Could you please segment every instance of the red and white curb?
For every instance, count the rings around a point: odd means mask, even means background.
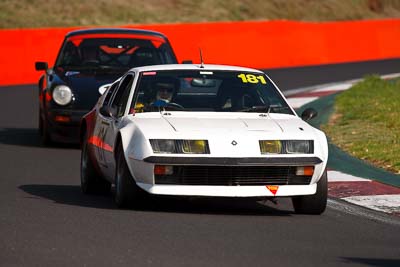
[[[391,186],[372,180],[358,177],[334,170],[328,170],[328,196],[338,198],[348,202],[374,210],[400,216],[400,188]],[[289,102],[293,108],[298,108],[321,97],[346,90],[363,79],[356,79],[350,81],[321,85],[293,90],[291,90],[285,94]],[[400,73],[385,75],[381,76],[382,79],[388,79],[400,77]]]
[[[396,215],[400,215],[400,188],[391,186],[375,181],[355,176],[332,170],[328,171],[328,192],[329,196],[341,199],[351,203],[369,208],[375,210],[393,214]]]

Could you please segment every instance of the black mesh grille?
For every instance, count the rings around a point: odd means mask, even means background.
[[[155,184],[194,185],[268,185],[306,185],[310,184],[311,176],[296,176],[296,166],[174,166],[173,175],[155,175]]]

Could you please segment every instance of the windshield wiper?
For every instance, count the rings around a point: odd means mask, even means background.
[[[254,106],[240,110],[237,111],[239,112],[251,112],[264,113],[269,112],[270,107],[268,106]]]
[[[129,67],[121,66],[105,65],[98,65],[97,67],[101,69],[129,69]]]
[[[274,105],[270,105],[268,106],[255,106],[248,108],[237,111],[240,112],[248,112],[265,113],[280,113],[284,110],[288,110],[289,108],[285,106]]]
[[[118,66],[104,65],[63,65],[59,65],[55,67],[63,68],[65,70],[76,70],[85,71],[104,70],[108,71],[112,70],[119,71],[124,71],[129,69],[129,67]]]
[[[285,110],[290,110],[289,107],[285,106],[271,105],[270,107],[270,111],[268,112],[275,113],[283,113],[285,112],[281,112]]]
[[[101,65],[100,65],[95,68],[96,71],[105,72],[117,72],[117,73],[121,72],[125,72],[130,69],[127,67],[119,66]]]

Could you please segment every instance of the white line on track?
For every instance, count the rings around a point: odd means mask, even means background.
[[[342,200],[333,199],[329,198],[328,201],[328,207],[334,210],[358,217],[361,217],[375,221],[379,223],[385,223],[393,225],[400,226],[400,221],[399,217],[395,216],[389,216],[385,213],[378,212],[364,207],[352,204]]]
[[[351,79],[353,80],[349,80],[340,82],[329,83],[311,86],[288,90],[289,91],[283,91],[285,97],[289,97],[292,95],[300,93],[308,92],[316,90],[323,88],[327,88],[326,89],[343,84],[354,84],[363,80],[364,79]],[[400,77],[400,73],[393,73],[391,74],[381,75],[380,77],[383,79],[391,79]]]

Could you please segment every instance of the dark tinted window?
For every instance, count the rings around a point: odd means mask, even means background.
[[[125,110],[129,95],[133,80],[133,75],[129,74],[122,80],[119,87],[117,92],[116,92],[111,104],[111,108],[114,110],[117,117],[120,117],[124,115]]]
[[[145,72],[141,74],[138,84],[135,104],[130,106],[137,112],[146,112],[157,111],[161,109],[170,110],[195,111],[238,112],[255,112],[264,113],[269,112],[294,114],[277,89],[268,78],[268,77],[261,73],[242,72],[230,71],[208,71],[196,70],[194,71],[178,70],[172,71]]]
[[[106,94],[104,99],[103,104],[104,106],[108,104],[110,100],[112,95],[116,88],[118,88],[119,82],[117,82],[113,84],[112,85],[105,93]]]
[[[67,69],[97,68],[110,69],[129,69],[133,67],[149,65],[176,63],[172,50],[164,39],[160,38],[145,39],[135,38],[117,38],[112,35],[99,38],[92,38],[98,35],[90,35],[73,36],[66,40],[58,58],[56,63],[56,67],[61,67]]]

